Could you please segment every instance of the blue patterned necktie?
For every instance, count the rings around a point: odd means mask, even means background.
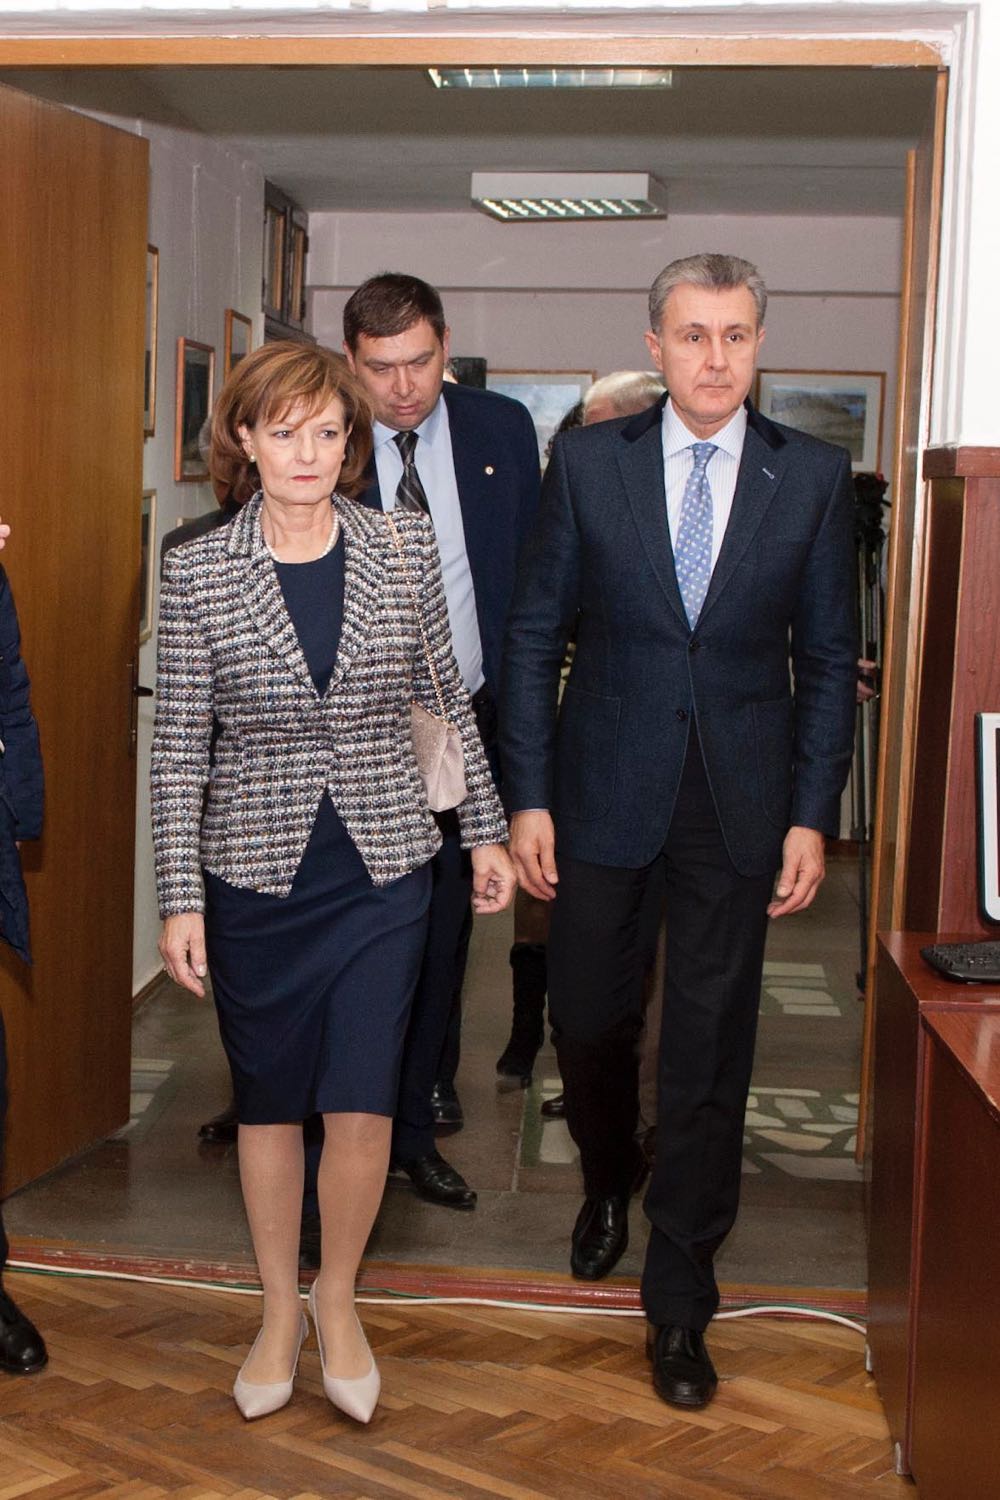
[[[693,464],[684,489],[674,553],[676,576],[689,623],[693,631],[697,622],[710,583],[713,534],[713,501],[706,467],[718,446],[707,442],[697,442],[691,445]]]
[[[429,514],[429,507],[425,491],[415,464],[415,451],[418,435],[412,431],[402,431],[395,434],[394,441],[399,449],[403,464],[403,473],[398,485],[395,497],[395,506],[401,509]]]

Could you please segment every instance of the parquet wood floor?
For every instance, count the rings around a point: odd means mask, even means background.
[[[294,1398],[286,1409],[254,1424],[242,1423],[228,1393],[257,1326],[257,1298],[123,1282],[9,1274],[8,1288],[44,1331],[52,1357],[47,1371],[31,1378],[0,1377],[0,1500],[313,1500],[376,1500],[504,1497],[509,1500],[844,1500],[915,1495],[913,1486],[893,1475],[889,1437],[856,1333],[827,1324],[750,1319],[714,1325],[709,1341],[723,1380],[709,1409],[682,1415],[651,1394],[641,1320],[408,1304],[360,1309],[383,1375],[383,1400],[370,1427],[358,1428],[323,1399],[314,1336],[304,1350]]]

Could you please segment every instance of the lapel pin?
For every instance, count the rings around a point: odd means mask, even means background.
[[[768,478],[774,480],[775,476],[772,472],[765,467],[761,466],[763,467],[763,471]]]
[[[487,465],[484,471],[487,476],[492,476],[494,473],[494,467],[491,465]]]

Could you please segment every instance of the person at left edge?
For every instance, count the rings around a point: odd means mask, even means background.
[[[472,847],[475,910],[503,910],[514,886],[503,815],[451,649],[434,534],[425,516],[400,516],[394,524],[354,500],[371,448],[364,393],[339,356],[316,346],[276,341],[242,359],[222,390],[213,416],[211,468],[238,496],[252,467],[261,487],[232,521],[167,553],[161,599],[156,713],[152,757],[152,806],[163,959],[173,980],[200,996],[208,972],[236,1093],[241,1181],[264,1296],[262,1328],[235,1382],[234,1397],[244,1418],[263,1416],[290,1400],[299,1350],[308,1331],[298,1291],[299,1229],[303,1187],[303,1118],[322,1113],[326,1139],[318,1172],[323,1267],[309,1294],[327,1397],[360,1422],[371,1419],[380,1379],[353,1307],[355,1275],[384,1189],[403,1038],[425,942],[431,859],[440,842],[411,745],[410,704],[438,712],[430,661],[434,664],[448,715],[461,735],[468,792],[457,812],[463,842]]]
[[[516,558],[539,504],[540,477],[536,431],[524,406],[499,394],[443,382],[450,338],[440,296],[430,284],[407,274],[386,273],[370,278],[348,299],[343,316],[345,354],[366,390],[375,415],[373,456],[362,501],[385,510],[418,507],[429,513],[436,534],[456,658],[472,703],[483,742],[496,774],[496,704],[504,626],[514,585]],[[438,815],[443,845],[434,860],[429,934],[406,1042],[392,1149],[393,1160],[427,1201],[456,1209],[474,1209],[477,1195],[435,1147],[435,1126],[461,1127],[462,1111],[454,1087],[460,1047],[460,1000],[471,923],[469,863],[461,848],[454,813]]]
[[[44,804],[43,771],[37,726],[31,710],[28,673],[20,653],[20,636],[14,601],[5,570],[0,566],[0,934],[24,961],[30,963],[27,896],[21,871],[19,842],[40,837]],[[2,1288],[2,1274],[8,1258],[9,1246],[0,1216],[0,1370],[14,1374],[32,1374],[47,1364],[47,1353],[42,1335]],[[0,1162],[6,1109],[6,1048],[3,1015],[0,1011]],[[8,528],[1,526],[0,547],[4,545]]]

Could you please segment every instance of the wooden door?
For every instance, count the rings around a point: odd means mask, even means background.
[[[860,1160],[867,1150],[874,1036],[876,933],[902,926],[906,887],[920,663],[926,494],[920,463],[929,428],[943,171],[947,73],[938,74],[931,115],[918,148],[908,154],[895,443],[892,473],[887,615],[882,664],[882,700],[865,999],[866,1006],[857,1152]]]
[[[10,1191],[122,1125],[129,1113],[134,832],[136,764],[130,734],[137,649],[148,146],[142,139],[3,87],[0,91],[0,414],[0,512],[15,530],[2,558],[14,589],[45,761],[47,800],[43,838],[23,850],[35,960],[31,970],[0,944],[0,997],[11,1055],[4,1190]]]

